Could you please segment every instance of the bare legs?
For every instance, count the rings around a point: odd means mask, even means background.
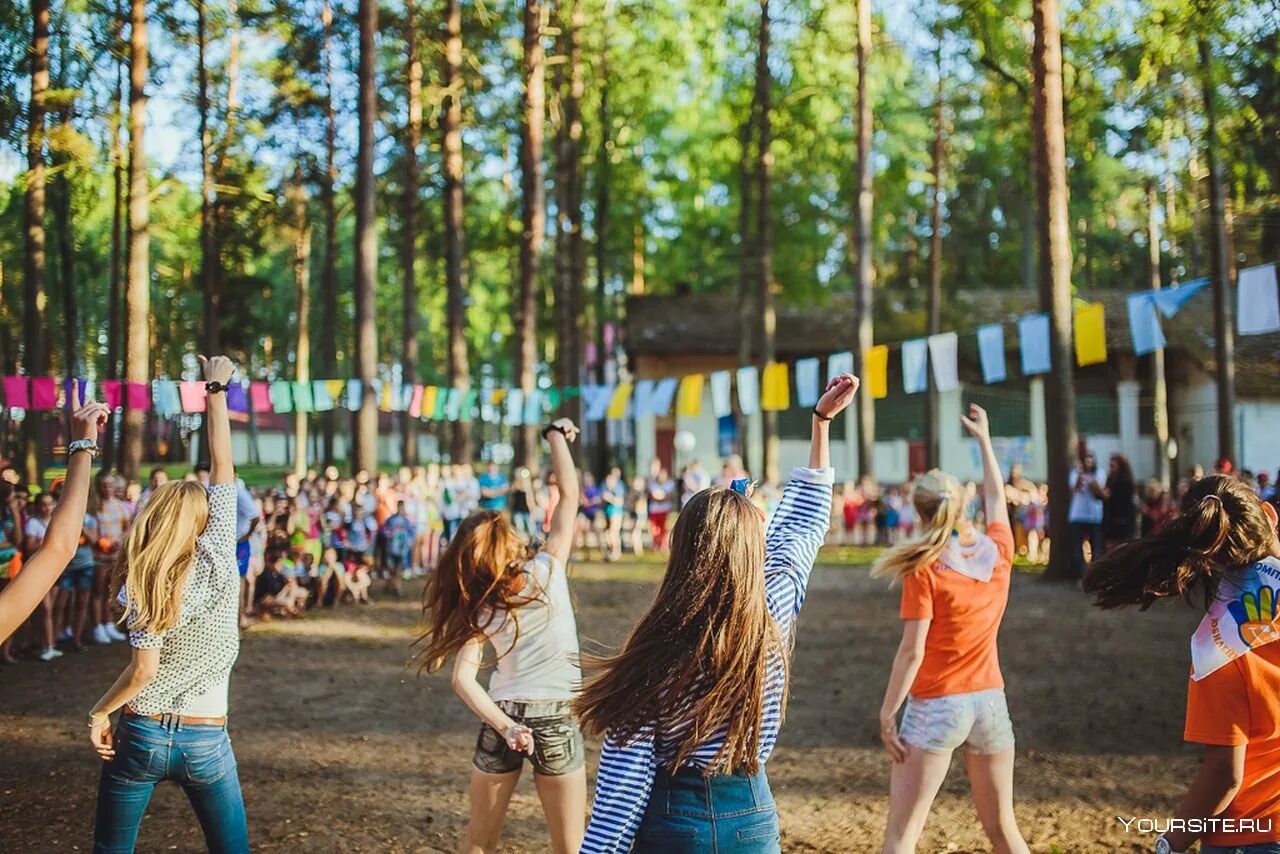
[[[581,845],[585,831],[586,791],[585,768],[566,775],[551,778],[535,774],[535,785],[546,817],[552,850],[557,854],[576,854]],[[520,776],[520,771],[503,774],[490,774],[473,769],[469,791],[471,806],[470,819],[467,837],[460,849],[461,854],[489,854],[497,849],[510,799]]]

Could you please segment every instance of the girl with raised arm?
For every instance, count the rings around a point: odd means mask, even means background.
[[[166,779],[180,784],[195,810],[211,852],[249,852],[247,826],[237,767],[227,729],[229,675],[238,655],[240,587],[236,556],[236,486],[226,394],[235,367],[227,357],[200,358],[207,383],[206,419],[212,465],[208,488],[195,481],[169,482],[157,488],[135,521],[116,560],[112,582],[125,611],[124,622],[132,649],[132,660],[89,713],[89,740],[104,762],[100,777],[95,826],[95,853],[133,851],[140,825],[155,786]],[[122,708],[123,712],[113,732],[109,715]]]
[[[998,854],[1029,851],[1017,828],[1012,805],[1014,737],[1007,709],[997,651],[997,634],[1008,600],[1014,546],[1001,473],[992,447],[986,411],[974,404],[961,423],[979,444],[984,469],[983,500],[987,523],[985,533],[977,532],[965,515],[965,492],[957,478],[935,469],[915,481],[911,495],[920,533],[886,552],[873,566],[872,575],[902,581],[900,616],[905,625],[880,712],[881,736],[892,764],[889,813],[883,850],[887,854],[915,851],[934,798],[950,766],[953,750],[963,747],[972,796],[980,822]],[[900,730],[896,718],[905,701]]]
[[[16,630],[42,601],[73,557],[78,547],[88,499],[91,464],[98,451],[97,438],[111,411],[102,403],[90,401],[77,408],[72,418],[71,441],[68,446],[67,474],[62,488],[61,499],[50,520],[40,548],[24,563],[22,571],[0,591],[0,646]]]
[[[1184,740],[1204,747],[1201,765],[1169,824],[1171,829],[1156,841],[1157,854],[1184,852],[1199,839],[1201,854],[1270,854],[1280,850],[1280,774],[1276,773],[1280,744],[1280,642],[1280,549],[1276,510],[1236,476],[1214,475],[1191,482],[1177,514],[1153,533],[1114,548],[1091,564],[1083,586],[1101,608],[1136,606],[1144,610],[1159,599],[1180,596],[1189,602],[1199,593],[1206,613],[1191,639]]]
[[[580,493],[570,446],[580,432],[570,419],[559,419],[542,431],[550,447],[552,469],[563,492],[551,518],[549,535],[539,551],[522,538],[499,510],[478,510],[463,520],[441,555],[424,592],[424,632],[418,640],[420,667],[437,671],[451,655],[456,655],[452,676],[453,690],[482,721],[475,749],[470,787],[471,813],[467,839],[461,850],[469,854],[496,851],[508,804],[527,757],[550,831],[551,849],[559,854],[577,852],[582,840],[586,797],[583,737],[569,710],[581,682],[577,628],[566,573],[574,536]],[[496,652],[496,669],[486,690],[477,679],[486,643]]]
[[[786,703],[789,661],[797,616],[804,601],[811,569],[829,526],[834,474],[829,461],[829,422],[851,402],[859,380],[843,374],[831,380],[814,410],[809,468],[796,468],[766,533],[763,515],[750,500],[745,479],[696,493],[681,512],[673,528],[666,574],[655,599],[618,654],[601,662],[574,707],[585,729],[605,736],[592,813],[583,848],[587,852],[778,852],[780,843],[778,816],[764,768],[776,742]]]

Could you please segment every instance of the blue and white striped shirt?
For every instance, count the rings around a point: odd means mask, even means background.
[[[805,598],[810,573],[829,526],[834,469],[795,468],[766,535],[765,585],[767,606],[787,641]],[[619,745],[606,735],[599,767],[591,818],[581,850],[584,854],[615,854],[629,850],[646,808],[657,769],[669,762],[691,722],[664,727],[656,724],[656,735]],[[758,756],[762,764],[769,758],[778,737],[786,670],[781,656],[774,656],[769,663],[766,692]],[[727,724],[696,748],[686,765],[706,769],[724,746]]]

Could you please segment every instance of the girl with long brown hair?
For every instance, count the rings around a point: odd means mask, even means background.
[[[883,853],[914,852],[938,790],[949,769],[954,750],[962,746],[973,799],[981,824],[998,854],[1028,852],[1013,815],[1014,736],[1006,704],[998,658],[997,636],[1008,598],[1014,548],[1002,475],[992,446],[987,413],[973,404],[961,423],[979,445],[984,471],[983,496],[987,525],[983,534],[966,519],[966,493],[957,478],[935,469],[914,482],[911,500],[919,521],[919,534],[887,551],[873,566],[872,575],[902,582],[900,613],[904,629],[880,711],[881,737],[891,763],[890,802]],[[905,703],[900,730],[897,715]]]
[[[1199,840],[1201,854],[1272,854],[1280,849],[1280,774],[1275,773],[1280,749],[1280,643],[1280,544],[1277,535],[1277,511],[1233,475],[1213,475],[1192,482],[1181,502],[1178,514],[1153,533],[1114,548],[1092,563],[1083,585],[1102,609],[1137,606],[1143,611],[1162,598],[1181,597],[1190,602],[1198,595],[1207,611],[1191,639],[1184,740],[1205,746],[1201,767],[1155,849],[1163,854],[1183,851]]]
[[[472,854],[493,851],[497,847],[510,798],[528,757],[549,828],[552,849],[559,854],[577,852],[582,839],[586,801],[585,757],[581,733],[570,714],[570,704],[581,683],[577,630],[566,573],[574,536],[579,497],[577,476],[569,446],[579,431],[569,419],[559,419],[542,432],[550,447],[552,469],[564,492],[552,516],[548,539],[538,550],[520,537],[507,517],[499,510],[478,510],[465,518],[449,541],[424,591],[424,631],[418,640],[420,668],[435,671],[455,655],[451,686],[482,722],[474,754],[470,791],[471,811],[467,840],[460,850]],[[477,679],[487,643],[496,651],[496,669],[486,690]]]
[[[573,707],[585,729],[605,736],[591,818],[583,852],[779,852],[778,817],[764,769],[776,741],[786,704],[788,660],[812,565],[828,529],[834,474],[829,464],[829,422],[848,406],[859,384],[852,375],[833,377],[814,410],[809,468],[796,468],[766,534],[762,515],[748,498],[746,482],[703,490],[691,497],[674,524],[666,573],[656,598],[616,656],[603,660]]]
[[[236,486],[226,392],[235,367],[227,357],[200,358],[207,383],[206,419],[212,465],[208,487],[196,481],[170,482],[156,488],[132,526],[117,556],[112,582],[122,606],[132,654],[129,664],[89,713],[89,739],[102,761],[94,835],[96,852],[128,852],[134,849],[142,820],[156,785],[167,780],[179,783],[192,804],[211,852],[249,852],[247,825],[237,766],[227,730],[229,678],[239,650],[240,583],[236,557]],[[122,708],[123,712],[113,733],[109,715]]]

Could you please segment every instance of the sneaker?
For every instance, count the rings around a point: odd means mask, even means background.
[[[112,639],[107,635],[105,625],[100,624],[94,628],[92,635],[93,640],[96,644],[103,645],[108,645],[112,643]]]
[[[64,642],[72,640],[73,634],[70,627],[65,627],[59,634],[57,638],[58,642]]]
[[[112,641],[119,642],[127,641],[127,636],[118,629],[115,624],[109,623],[105,625],[105,631],[107,635]]]
[[[39,655],[39,660],[43,662],[49,662],[62,657],[63,653],[55,648],[53,647],[48,647]]]

